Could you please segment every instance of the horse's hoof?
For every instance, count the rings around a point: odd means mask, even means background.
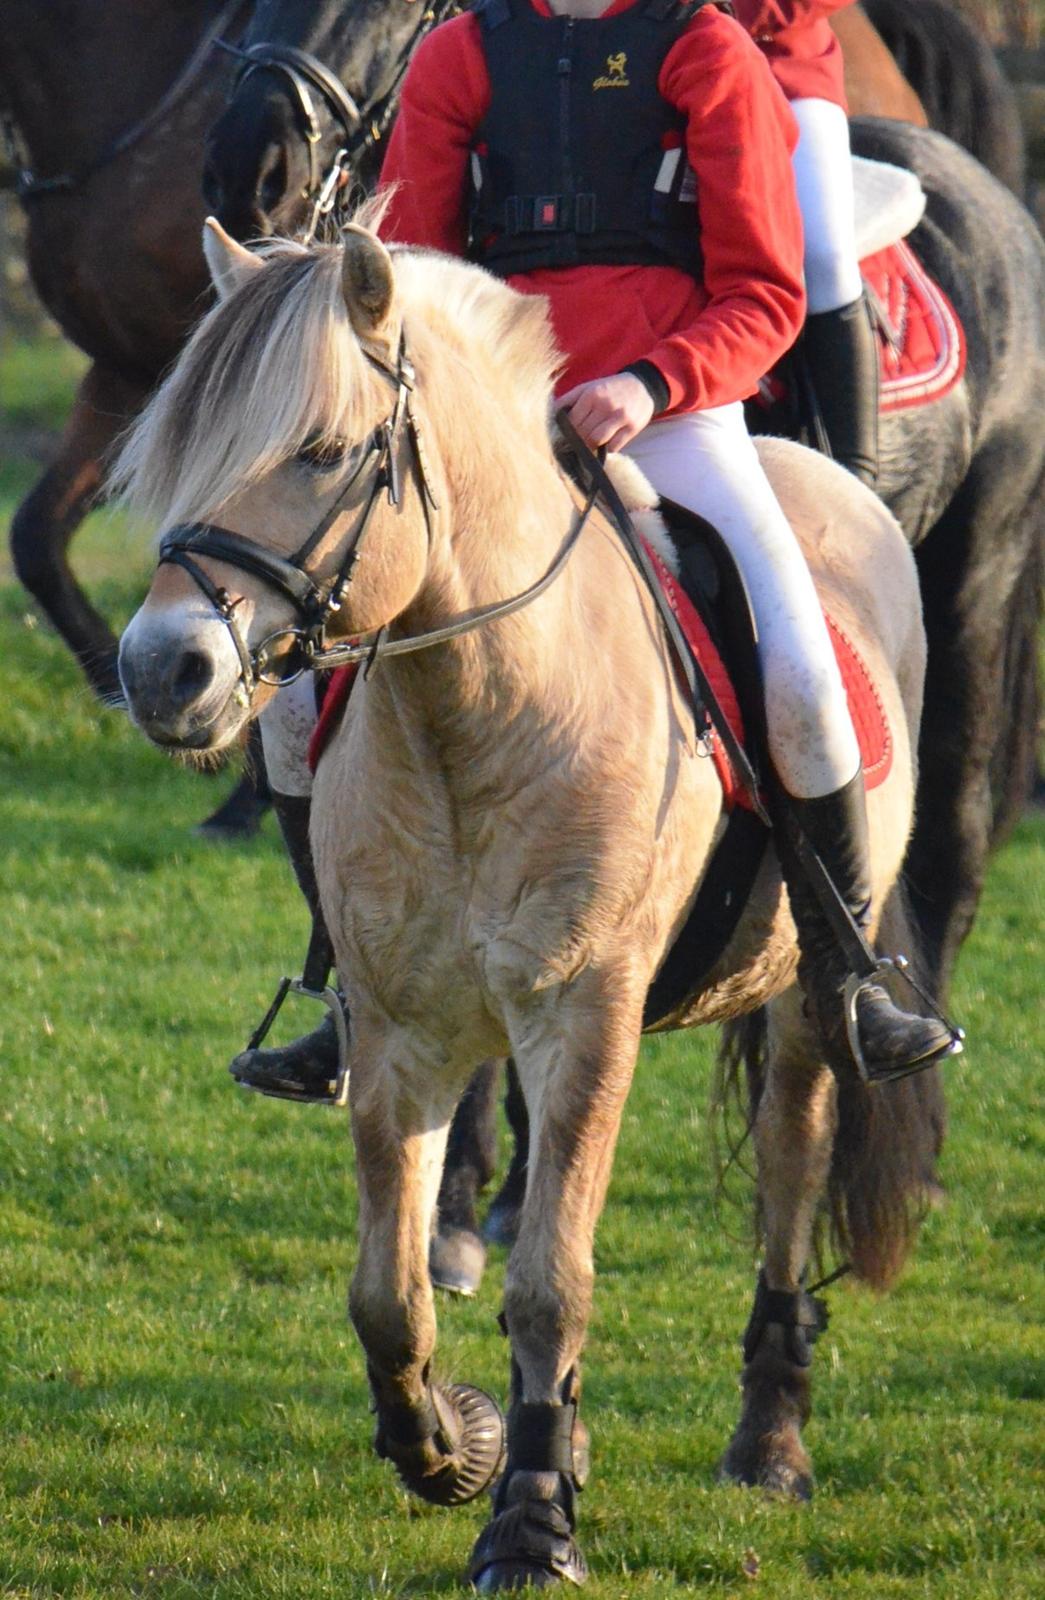
[[[731,1447],[718,1465],[717,1476],[720,1482],[761,1489],[765,1493],[800,1503],[807,1503],[813,1499],[813,1475],[804,1450],[799,1451],[804,1460],[794,1458],[790,1459],[783,1453],[772,1454],[760,1460],[743,1457]]]
[[[441,1433],[410,1447],[397,1447],[378,1430],[377,1453],[393,1462],[404,1486],[429,1503],[446,1507],[467,1503],[485,1491],[502,1471],[505,1454],[505,1420],[496,1402],[487,1393],[464,1383],[442,1390],[432,1387],[431,1396],[441,1423]]]
[[[564,1581],[579,1586],[587,1580],[587,1565],[574,1537],[570,1519],[557,1502],[528,1497],[494,1517],[481,1534],[474,1548],[469,1570],[470,1582],[479,1593],[494,1593],[533,1587],[545,1587]]]
[[[562,1577],[541,1566],[521,1561],[517,1562],[501,1562],[484,1569],[473,1582],[473,1587],[478,1593],[485,1594],[551,1586],[562,1581]]]
[[[482,1230],[483,1237],[489,1243],[510,1248],[515,1244],[518,1234],[522,1202],[497,1196],[492,1203],[487,1214]]]
[[[486,1256],[485,1249],[479,1236],[467,1229],[448,1229],[433,1235],[429,1251],[429,1273],[434,1286],[455,1294],[472,1297],[481,1285]]]

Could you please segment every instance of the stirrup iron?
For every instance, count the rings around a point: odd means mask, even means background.
[[[876,958],[872,970],[851,973],[846,980],[843,991],[844,1014],[848,1043],[862,1082],[866,1084],[896,1081],[963,1053],[965,1030],[953,1023],[940,1006],[912,975],[907,958],[902,955]],[[929,1015],[941,1023],[950,1035],[950,1043],[926,1058],[908,1065],[898,1065],[888,1070],[876,1070],[868,1065],[864,1057],[859,1034],[857,1007],[860,995],[869,986],[876,983],[889,992],[897,980],[907,987],[925,1006]]]
[[[267,1011],[245,1046],[246,1051],[256,1050],[266,1038],[288,995],[292,995],[324,1004],[333,1017],[338,1047],[338,1068],[336,1077],[330,1080],[331,1098],[329,1103],[336,1107],[343,1107],[347,1104],[349,1080],[348,1055],[348,1032],[342,999],[335,988],[328,984],[318,987],[310,985],[304,976],[296,978],[283,976]],[[276,1098],[285,1098],[243,1081],[241,1087]]]

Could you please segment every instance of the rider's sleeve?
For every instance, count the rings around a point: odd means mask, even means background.
[[[734,20],[708,7],[699,14],[665,59],[659,82],[662,94],[687,117],[686,152],[696,176],[707,304],[691,324],[670,335],[642,354],[664,376],[670,410],[707,409],[753,393],[765,372],[790,348],[801,329],[805,308],[802,229],[790,159],[798,135],[794,118],[758,50]]]
[[[400,107],[381,172],[381,187],[394,186],[381,232],[387,240],[433,248],[457,255],[465,253],[467,226],[468,166],[474,135],[489,106],[491,91],[477,21],[466,13],[435,28],[416,50],[403,84]]]
[[[762,41],[779,33],[815,23],[852,4],[855,0],[733,0],[735,15],[741,26],[755,38]]]

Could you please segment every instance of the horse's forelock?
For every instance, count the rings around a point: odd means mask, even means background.
[[[284,240],[262,251],[266,266],[229,299],[214,306],[196,330],[175,367],[127,438],[113,473],[114,486],[137,507],[166,524],[203,519],[300,448],[307,439],[355,439],[364,430],[372,408],[376,378],[354,337],[341,291],[339,252],[329,247],[310,251]]]

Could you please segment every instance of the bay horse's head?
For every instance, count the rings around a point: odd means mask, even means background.
[[[449,0],[436,0],[430,7],[421,0],[260,0],[241,46],[241,66],[226,110],[208,134],[202,185],[207,205],[230,234],[239,240],[295,232],[308,222],[312,208],[340,153],[339,172],[368,188],[376,179],[381,153],[380,141],[394,113],[400,83],[413,46],[434,21],[449,10]]]
[[[204,244],[218,298],[133,430],[115,467],[115,485],[163,527],[158,575],[120,642],[119,672],[132,718],[155,743],[188,751],[213,752],[227,745],[278,684],[310,664],[314,650],[382,627],[407,605],[423,579],[428,557],[429,513],[415,441],[411,389],[391,256],[371,232],[350,225],[341,247],[306,248],[282,240],[255,254],[236,244],[211,220]]]

